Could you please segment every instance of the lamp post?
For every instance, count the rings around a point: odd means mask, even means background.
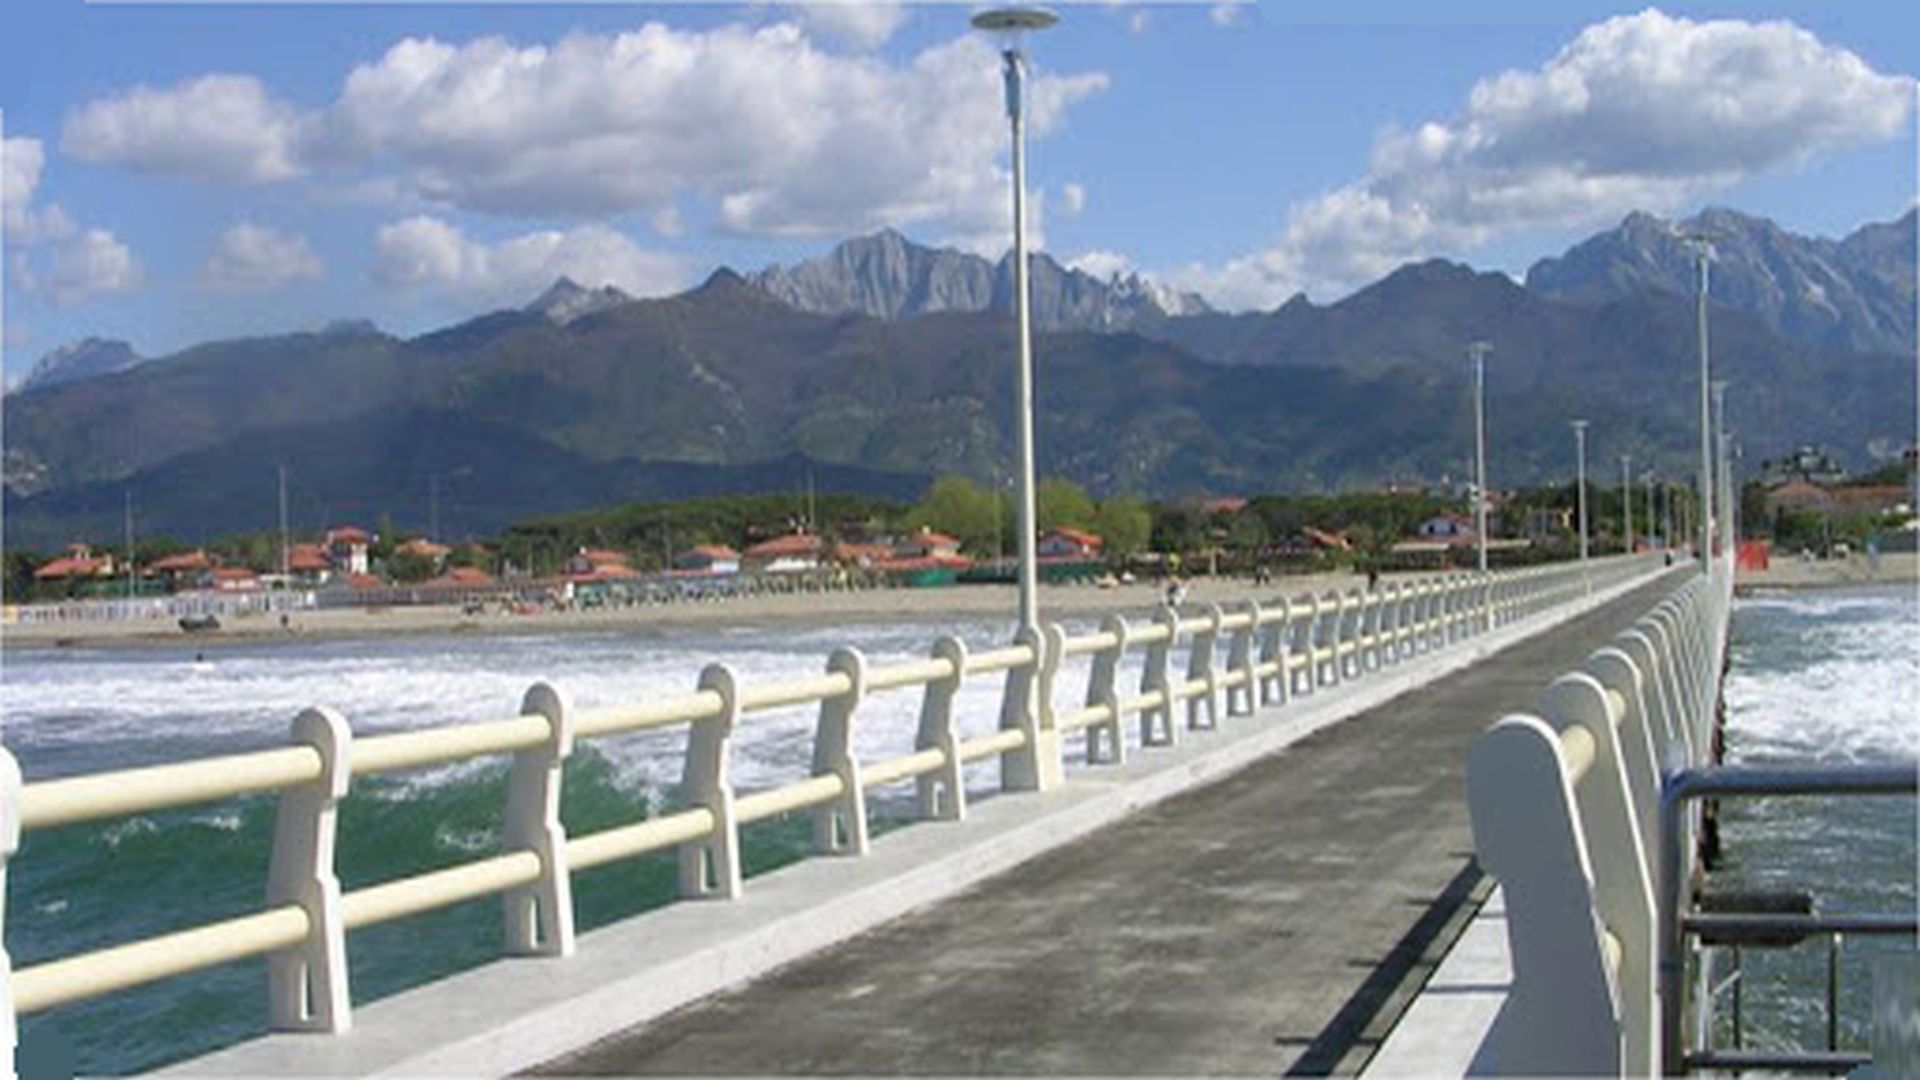
[[[1033,370],[1025,217],[1025,162],[1024,97],[1025,57],[1019,45],[1023,34],[1053,26],[1059,19],[1052,11],[1033,7],[1008,7],[981,12],[970,20],[975,28],[1001,35],[1006,106],[1011,128],[1012,164],[1013,267],[1017,329],[1017,400],[1016,421],[1019,461],[1017,526],[1019,530],[1019,629],[1024,632],[1038,633]]]
[[[1691,234],[1684,238],[1694,251],[1696,266],[1696,311],[1699,371],[1699,443],[1700,447],[1699,480],[1699,536],[1700,556],[1703,572],[1711,571],[1711,551],[1715,516],[1709,406],[1710,358],[1708,320],[1709,266],[1713,253],[1711,238],[1703,234]]]
[[[1720,512],[1716,517],[1716,537],[1722,553],[1731,552],[1735,546],[1734,527],[1731,506],[1734,497],[1730,455],[1731,437],[1727,425],[1725,399],[1728,383],[1723,380],[1715,380],[1711,385],[1713,409],[1712,415],[1717,435],[1718,460],[1715,475]]]
[[[1658,537],[1655,494],[1655,473],[1650,470],[1642,475],[1646,491],[1645,511],[1648,518],[1646,532],[1651,547],[1657,548],[1663,546]]]
[[[1626,554],[1632,554],[1634,548],[1633,523],[1631,505],[1632,484],[1631,479],[1631,455],[1621,455],[1623,508],[1623,549]]]
[[[1586,433],[1589,422],[1583,419],[1577,419],[1572,422],[1576,437],[1577,479],[1577,503],[1579,538],[1579,558],[1585,563],[1589,557],[1586,479]]]
[[[1484,574],[1488,568],[1487,490],[1485,424],[1485,357],[1491,350],[1491,345],[1484,341],[1475,341],[1467,347],[1474,366],[1476,466],[1475,503],[1475,519],[1478,548],[1478,570]]]

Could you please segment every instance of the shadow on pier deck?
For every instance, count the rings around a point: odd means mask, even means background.
[[[1647,611],[1672,585],[1663,579],[1512,645],[1475,665],[1320,731],[1212,785],[1157,805],[963,893],[729,991],[615,1035],[536,1071],[551,1074],[1353,1074],[1360,1070],[1486,891],[1472,860],[1464,778],[1468,745],[1497,715],[1532,708],[1542,686]]]

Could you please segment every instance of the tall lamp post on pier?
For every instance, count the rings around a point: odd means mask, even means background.
[[[1683,238],[1694,251],[1696,266],[1696,311],[1699,371],[1699,521],[1698,526],[1699,552],[1703,573],[1711,570],[1711,552],[1715,516],[1709,406],[1710,360],[1708,320],[1709,266],[1713,253],[1711,237],[1695,232]]]
[[[1484,574],[1488,569],[1487,492],[1485,422],[1485,357],[1491,350],[1491,345],[1484,341],[1475,341],[1467,347],[1474,366],[1476,464],[1475,503],[1475,521],[1477,541],[1477,569]]]
[[[1589,556],[1588,535],[1586,461],[1586,433],[1590,421],[1576,418],[1572,423],[1576,438],[1577,480],[1577,506],[1579,537],[1579,552],[1581,561],[1585,562]]]
[[[1734,546],[1733,523],[1730,505],[1734,497],[1729,447],[1731,443],[1725,409],[1725,396],[1728,384],[1725,380],[1716,380],[1711,385],[1713,408],[1712,414],[1718,438],[1718,467],[1715,473],[1720,512],[1716,517],[1717,539],[1723,552],[1731,552]]]
[[[1656,474],[1651,469],[1643,474],[1646,493],[1645,511],[1648,519],[1646,531],[1651,547],[1664,546],[1658,535],[1656,504]]]
[[[1000,36],[1006,104],[1011,130],[1012,166],[1013,265],[1017,332],[1017,403],[1016,418],[1019,464],[1018,483],[1019,627],[1022,632],[1038,633],[1037,588],[1037,543],[1033,371],[1026,229],[1024,90],[1026,60],[1020,45],[1024,34],[1050,27],[1059,20],[1055,13],[1039,7],[1008,7],[979,12],[970,21],[975,28]]]
[[[1631,464],[1631,454],[1624,454],[1620,457],[1622,469],[1623,524],[1623,549],[1626,554],[1632,554],[1634,547],[1633,522],[1631,506],[1632,483]]]

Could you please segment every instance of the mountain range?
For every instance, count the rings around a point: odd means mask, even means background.
[[[1014,293],[1011,254],[994,263],[971,253],[919,246],[891,229],[841,243],[825,256],[790,267],[771,266],[748,278],[754,286],[800,311],[897,319],[937,313],[1011,312]],[[1064,267],[1043,252],[1030,260],[1030,292],[1036,329],[1112,331],[1139,328],[1168,318],[1203,314],[1213,310],[1199,295],[1174,289],[1133,273],[1113,275],[1104,280],[1077,269]]]
[[[5,398],[6,542],[42,549],[80,535],[115,535],[128,491],[143,531],[192,539],[273,526],[277,465],[286,464],[296,526],[391,517],[403,528],[425,526],[431,489],[447,536],[492,532],[517,517],[599,503],[802,487],[811,472],[818,487],[912,498],[931,475],[954,470],[996,483],[1010,461],[1013,383],[1002,264],[881,234],[844,243],[820,260],[743,277],[724,269],[684,295],[640,300],[562,279],[532,303],[406,339],[357,322],[314,332],[210,343],[101,374],[27,386]],[[1045,331],[1037,341],[1040,467],[1095,489],[1163,496],[1457,482],[1471,467],[1466,341],[1490,341],[1489,434],[1495,481],[1504,485],[1563,478],[1571,469],[1570,417],[1591,419],[1595,469],[1624,452],[1676,479],[1692,475],[1693,313],[1687,252],[1638,215],[1530,272],[1527,283],[1439,260],[1411,265],[1332,305],[1294,299],[1272,311],[1230,315],[1136,277],[1099,280],[1037,256],[1032,277]],[[1717,372],[1732,380],[1730,412],[1751,458],[1817,442],[1857,466],[1897,451],[1912,438],[1913,357],[1885,349],[1904,324],[1883,295],[1912,297],[1912,251],[1888,240],[1908,222],[1867,228],[1840,242],[1800,241],[1763,220],[1721,214],[1713,326]],[[1818,274],[1828,297],[1857,296],[1825,324],[1768,297],[1804,297]],[[1735,289],[1766,274],[1774,291]]]

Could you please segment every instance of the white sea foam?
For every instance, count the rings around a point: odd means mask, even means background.
[[[313,705],[337,709],[360,735],[509,716],[534,680],[552,681],[583,707],[629,703],[690,692],[705,664],[725,661],[746,684],[819,673],[833,648],[854,645],[875,665],[924,658],[939,633],[956,633],[977,649],[1005,641],[1004,621],[974,620],[954,624],[875,624],[822,628],[727,628],[664,636],[615,634],[400,640],[222,650],[201,664],[185,653],[45,652],[10,656],[0,688],[0,714],[6,717],[5,739],[30,776],[74,773],[275,745],[284,739],[291,719]],[[809,771],[817,710],[794,708],[749,716],[735,733],[733,780],[742,792],[775,786]],[[635,791],[658,792],[678,781],[687,739],[683,728],[594,741],[592,747],[612,764],[617,782]],[[875,693],[863,705],[856,720],[854,751],[861,760],[879,760],[913,751],[923,694],[917,687]],[[964,737],[989,733],[997,727],[1004,675],[968,678],[956,699],[955,721]],[[467,780],[500,764],[481,759],[385,779],[360,789],[376,798],[408,800],[431,788]],[[1089,661],[1082,657],[1064,666],[1055,699],[1063,710],[1082,704]],[[998,783],[992,763],[977,763],[968,770],[969,788],[989,790]],[[1139,657],[1121,673],[1128,687],[1139,684]]]
[[[1912,594],[1889,590],[1868,592],[1818,592],[1742,599],[1735,612],[1735,650],[1726,688],[1729,734],[1736,757],[1769,757],[1828,761],[1911,760],[1920,757],[1920,636]]]

